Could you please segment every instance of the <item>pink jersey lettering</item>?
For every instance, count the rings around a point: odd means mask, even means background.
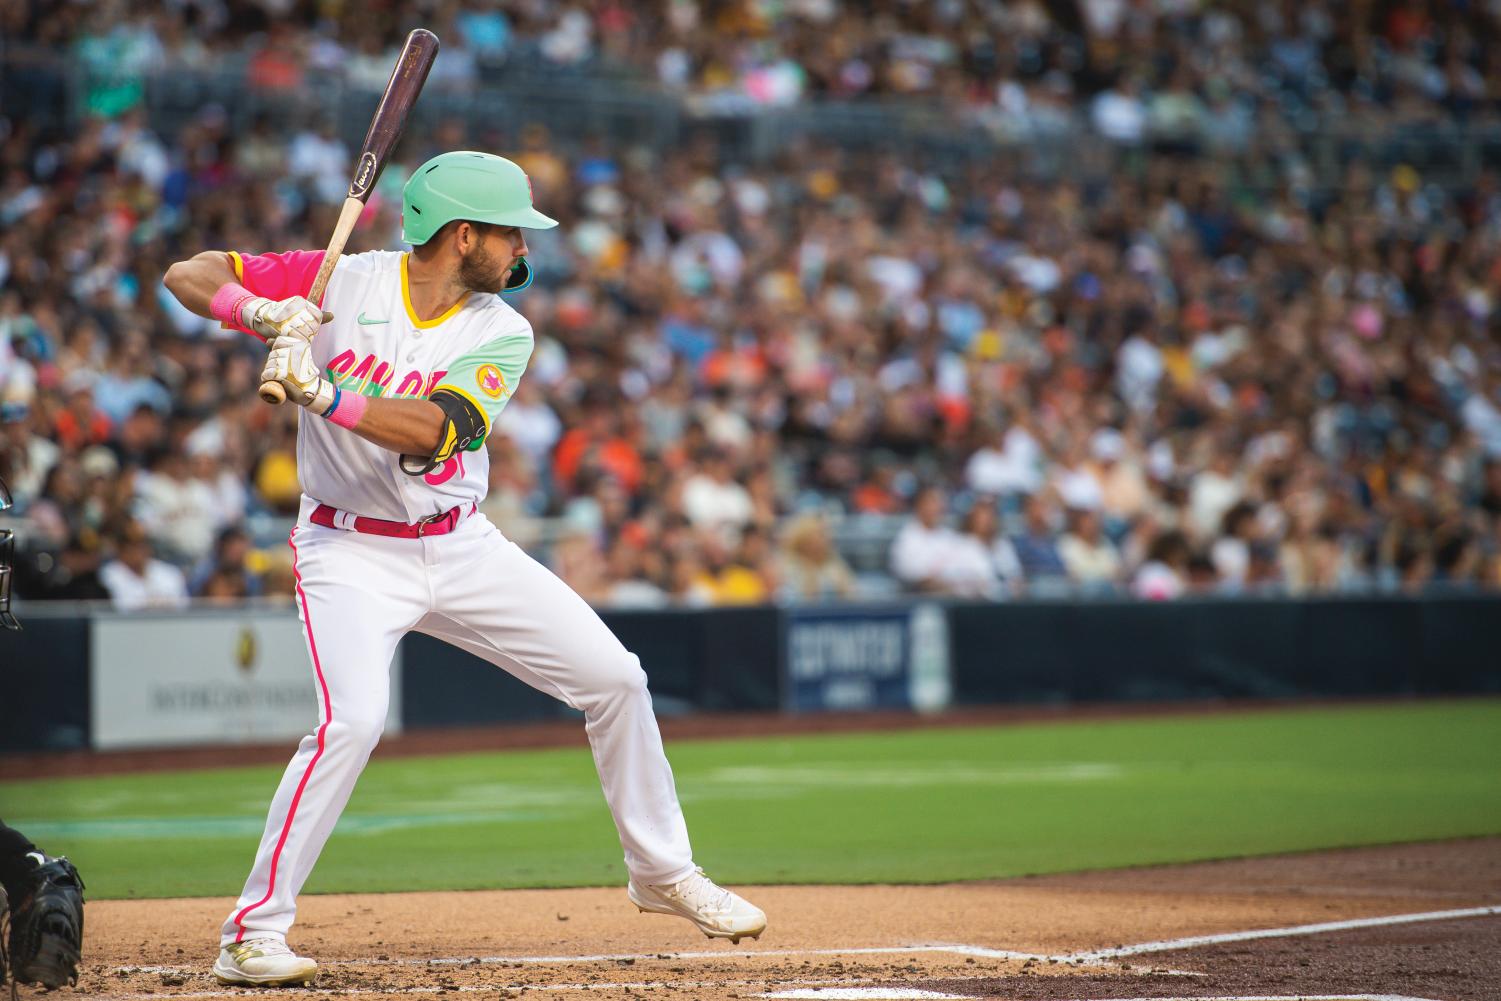
[[[409,372],[404,376],[399,384],[395,394],[398,397],[406,397],[420,392],[425,381],[422,373],[414,370]]]
[[[376,387],[378,391],[369,395],[383,395],[386,389],[388,389],[394,375],[394,370],[390,364],[381,360],[376,367],[371,377],[371,386]]]
[[[355,365],[356,357],[352,349],[346,349],[329,362],[327,370],[331,375],[342,376],[348,373]]]
[[[376,359],[375,354],[367,355],[360,361],[359,365],[346,375],[347,384],[356,392],[362,393],[365,385],[370,375]]]
[[[424,476],[424,480],[430,485],[435,486],[441,485],[453,477],[456,473],[461,476],[465,473],[463,458],[464,453],[460,451],[451,456],[436,469]]]
[[[343,391],[373,396],[384,396],[396,380],[396,368],[373,353],[360,358],[349,348],[332,358],[325,369]],[[432,387],[443,373],[426,374],[418,370],[410,370],[402,376],[393,396],[401,398],[417,396],[425,386]]]

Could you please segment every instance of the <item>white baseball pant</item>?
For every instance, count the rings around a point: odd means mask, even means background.
[[[222,945],[254,937],[284,938],[295,918],[296,900],[380,736],[388,708],[391,663],[399,638],[412,629],[436,636],[495,664],[526,683],[581,710],[603,791],[617,828],[631,879],[647,883],[673,882],[694,871],[689,839],[640,664],[575,592],[498,531],[483,515],[473,514],[446,535],[411,539],[389,538],[308,524],[305,516],[292,534],[297,604],[318,688],[319,726],[303,738],[276,791],[252,869],[243,892],[221,932]]]

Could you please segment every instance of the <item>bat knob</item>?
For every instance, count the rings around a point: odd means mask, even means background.
[[[285,402],[286,396],[284,387],[279,382],[265,382],[260,387],[259,394],[262,400],[271,405],[279,405]]]

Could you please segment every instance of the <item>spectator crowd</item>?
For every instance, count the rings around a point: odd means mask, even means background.
[[[1312,185],[1309,165],[1278,127],[1305,109],[1454,117],[1490,115],[1497,96],[1493,16],[1482,9],[1436,21],[1425,5],[1078,3],[1073,24],[1035,3],[838,4],[670,3],[653,19],[631,4],[396,5],[368,18],[345,4],[318,4],[317,32],[294,41],[268,16],[242,70],[255,86],[294,88],[324,64],[382,84],[403,9],[430,11],[474,58],[437,84],[474,87],[517,46],[600,73],[602,63],[703,94],[777,60],[797,65],[795,95],[893,93],[949,102],[1003,130],[1045,124],[1047,110],[1083,118],[1124,152],[1043,178],[982,161],[791,142],[766,161],[734,161],[705,134],[673,149],[559,137],[536,125],[511,136],[458,118],[416,124],[373,198],[350,250],[399,246],[399,189],[412,167],[445,148],[488,148],[521,162],[558,230],[528,235],[540,280],[515,301],[537,330],[537,352],[488,444],[493,471],[485,513],[595,603],[622,606],[830,600],[907,592],[998,598],[1043,594],[1322,593],[1501,586],[1501,185],[1487,172],[1472,189],[1446,190],[1409,164],[1379,171],[1353,160],[1335,185]],[[5,102],[0,127],[0,474],[15,493],[21,599],[109,597],[125,608],[289,593],[290,561],[256,526],[296,510],[295,411],[259,403],[260,345],[183,311],[160,284],[169,263],[210,247],[254,252],[323,245],[347,185],[351,150],[330,121],[268,114],[238,122],[213,105],[167,133],[145,112],[141,78],[163,60],[214,62],[261,5],[71,5],[54,17],[22,3],[0,11],[10,37],[76,56],[88,79],[75,125]],[[871,525],[891,536],[881,567],[853,561],[839,541]],[[1191,118],[1208,140],[1174,145],[1170,123]],[[1155,135],[1151,156],[1129,149]]]
[[[730,111],[789,105],[808,98],[892,98],[938,102],[1002,133],[1042,136],[1080,115],[1113,140],[1134,145],[1150,135],[1176,142],[1198,134],[1214,149],[1244,149],[1258,128],[1315,113],[1419,123],[1435,116],[1491,117],[1501,92],[1501,24],[1492,4],[1432,4],[1414,0],[1220,0],[860,0],[395,0],[376,4],[337,0],[180,0],[158,4],[115,0],[61,5],[40,0],[17,0],[0,7],[0,37],[69,54],[86,74],[88,108],[112,117],[140,99],[146,75],[167,65],[190,71],[226,65],[242,68],[252,86],[286,93],[337,80],[379,89],[407,29],[419,24],[438,31],[444,51],[427,86],[450,92],[467,92],[504,76],[507,68],[636,78]]]

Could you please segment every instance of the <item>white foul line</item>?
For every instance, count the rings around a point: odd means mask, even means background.
[[[506,995],[513,991],[590,991],[630,989],[651,989],[671,986],[679,988],[690,987],[724,986],[724,982],[605,983],[556,985],[494,986],[418,986],[379,989],[306,987],[296,990],[299,998],[311,995],[334,996],[407,995],[484,993]],[[933,1001],[962,998],[966,1001],[972,1001],[971,997],[900,988],[828,988],[814,990],[803,989],[764,993],[757,996],[772,999],[844,999],[848,1001],[877,1001],[900,998]],[[1388,994],[1339,994],[1335,995],[1247,996],[1117,999],[1111,1001],[1435,1001],[1430,999]],[[197,999],[245,997],[243,990],[216,990],[164,995],[158,993],[127,995],[116,1001],[159,1001],[165,997],[175,1001],[193,1001]]]
[[[1058,957],[965,945],[934,944],[891,947],[872,947],[805,950],[707,951],[642,954],[619,954],[572,956],[519,956],[455,957],[432,959],[395,960],[390,962],[405,965],[525,964],[560,964],[617,961],[701,959],[745,959],[763,957],[781,957],[837,955],[881,955],[943,952],[988,958],[1043,961]]]
[[[1401,995],[1377,994],[1357,994],[1307,995],[1262,996],[1243,996],[1113,999],[1108,1001],[1436,1001],[1436,999],[1426,999]],[[1075,999],[1075,1001],[1094,1001],[1094,999]]]
[[[972,996],[958,995],[904,988],[837,988],[833,989],[800,989],[763,993],[759,997],[773,999],[832,999],[836,1001],[879,1001],[883,999],[905,999],[939,1001],[974,1001]],[[1396,995],[1354,994],[1331,995],[1232,996],[1137,999],[1110,999],[1110,1001],[1435,1001],[1428,999]],[[1092,1001],[1092,999],[1076,999],[1076,1001]]]
[[[1266,938],[1289,937],[1402,924],[1487,916],[1501,914],[1501,906],[1471,908],[1347,920],[1278,928],[1225,933],[1151,942],[1111,949],[1079,952],[1063,957],[1054,957],[1061,961],[1088,964],[1121,957]]]
[[[783,958],[807,956],[868,955],[890,955],[924,953],[949,953],[987,958],[1042,961],[1059,957],[957,944],[931,944],[924,945],[889,947],[868,947],[812,950],[700,951],[640,954],[604,954],[586,955],[454,957],[357,961],[360,966],[398,965],[403,966],[531,965],[574,964],[662,960]],[[196,967],[164,965],[133,965],[113,969],[113,973],[191,973]]]
[[[718,959],[836,955],[878,955],[928,953],[947,953],[988,958],[1093,965],[1127,956],[1267,938],[1299,936],[1402,924],[1501,915],[1501,905],[1358,919],[1163,940],[1105,950],[1095,950],[1052,956],[958,944],[950,944],[810,950],[720,951],[572,956],[472,957],[417,960],[366,961],[355,965],[461,966],[471,964],[566,964],[611,961]],[[1325,996],[1202,998],[1195,1001],[1428,1001],[1399,995],[1347,994]],[[333,990],[312,989],[309,993],[354,995],[371,994],[493,991],[507,988],[467,987],[412,987],[381,991],[344,988]],[[559,991],[648,986],[644,984],[596,985],[518,985],[512,990]],[[167,966],[125,966],[111,971],[117,974],[193,972],[195,967]],[[180,999],[232,997],[241,996],[238,992],[199,992],[171,996]],[[158,995],[138,995],[130,1001],[145,1001]],[[1183,999],[1149,999],[1155,1001],[1179,1001]],[[1144,1001],[1148,999],[1117,999],[1121,1001]],[[820,997],[834,997],[825,990]]]
[[[1411,923],[1501,915],[1501,905],[1384,916],[1269,929],[1258,929],[1150,942],[1103,950],[1088,950],[1067,954],[1049,955],[960,944],[937,944],[889,947],[806,950],[708,951],[631,955],[480,957],[395,961],[412,965],[461,965],[471,963],[494,964],[505,963],[524,964],[569,963],[661,959],[731,958],[932,953],[950,953],[984,958],[1091,965],[1128,956],[1267,938],[1299,936]]]
[[[296,996],[320,995],[325,996],[411,995],[449,993],[488,993],[505,994],[511,991],[551,991],[629,989],[649,989],[665,987],[723,986],[722,981],[698,983],[687,982],[661,983],[601,983],[570,985],[528,985],[524,987],[460,986],[411,987],[378,989],[358,988],[299,988]],[[757,996],[774,999],[847,999],[853,1001],[905,998],[912,999],[959,999],[972,1001],[972,997],[900,988],[825,988],[821,990],[800,989],[765,993]],[[1378,994],[1340,994],[1334,995],[1251,996],[1115,999],[1110,1001],[1432,1001],[1436,1000],[1399,995]],[[164,998],[180,1001],[216,998],[245,997],[243,990],[217,990],[165,995],[155,993],[122,996],[116,1001],[159,1001]]]
[[[564,984],[534,984],[435,986],[408,986],[377,988],[320,987],[316,985],[295,988],[295,997],[311,995],[338,996],[431,994],[444,993],[485,993],[501,996],[511,993],[536,992],[596,992],[604,990],[651,990],[667,988],[695,988],[764,986],[765,981],[733,980],[732,981],[599,982]],[[117,996],[114,1001],[185,1001],[199,999],[246,996],[242,988],[173,994],[142,994]],[[783,983],[833,985],[842,981],[814,980],[794,980]]]
[[[826,999],[830,1001],[973,1001],[973,997],[916,989],[888,988],[854,988],[798,989],[760,994],[759,997],[777,999]]]

